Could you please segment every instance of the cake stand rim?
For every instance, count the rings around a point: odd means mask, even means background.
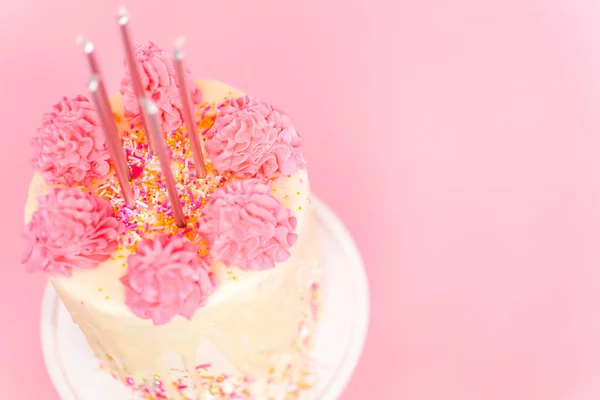
[[[61,371],[62,369],[59,361],[58,346],[52,345],[55,339],[54,330],[51,329],[57,308],[57,302],[59,298],[53,285],[48,281],[44,290],[42,304],[41,321],[41,333],[42,351],[45,364],[51,380],[56,391],[62,400],[77,400],[74,396],[73,390],[71,389],[65,376]]]
[[[336,399],[341,396],[350,382],[353,375],[357,368],[365,346],[367,337],[370,319],[370,296],[368,278],[364,262],[357,245],[350,232],[342,221],[325,202],[313,196],[314,208],[327,222],[337,234],[336,237],[342,245],[343,249],[347,252],[350,259],[354,260],[354,264],[357,268],[353,271],[357,276],[355,281],[357,293],[356,299],[359,299],[355,315],[357,316],[356,323],[357,331],[353,333],[356,335],[353,345],[350,352],[346,354],[346,358],[347,362],[343,364],[336,377],[333,384],[325,394],[325,399]]]

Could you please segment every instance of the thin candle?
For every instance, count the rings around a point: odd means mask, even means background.
[[[88,89],[96,106],[106,138],[107,146],[111,158],[113,162],[116,173],[127,207],[131,208],[135,208],[135,198],[129,182],[129,169],[124,169],[122,163],[117,162],[120,156],[124,157],[122,146],[116,144],[111,138],[114,134],[112,130],[116,131],[117,127],[110,108],[107,109],[103,100],[100,88],[101,86],[101,78],[97,75],[93,75],[88,84]]]
[[[148,133],[155,145],[155,152],[158,157],[160,166],[164,180],[175,221],[178,227],[183,228],[186,226],[185,217],[182,208],[180,199],[177,192],[176,184],[171,167],[171,162],[158,120],[158,109],[154,103],[145,99],[142,103],[147,120],[146,122],[149,129]]]
[[[86,58],[89,64],[92,74],[95,74],[101,76],[99,64],[95,55],[95,47],[93,43],[85,39],[82,35],[78,35],[76,39],[76,43],[83,48],[85,55],[86,53]]]
[[[181,97],[184,114],[184,118],[186,123],[188,136],[191,146],[191,150],[197,175],[201,179],[205,178],[207,174],[201,147],[200,144],[196,122],[191,102],[189,89],[185,78],[184,55],[181,49],[185,38],[181,38],[176,41],[175,46],[174,57]]]
[[[144,126],[144,130],[148,133],[148,124],[144,114],[143,104],[146,99],[145,92],[137,63],[132,37],[129,30],[129,15],[127,9],[123,6],[118,7],[118,22],[120,29],[121,37],[132,81],[132,85],[136,96],[142,117],[142,122]],[[153,150],[155,149],[152,140],[149,134],[147,134],[149,146]]]
[[[126,156],[123,150],[119,133],[116,123],[112,117],[112,110],[107,92],[100,71],[99,63],[96,56],[94,44],[80,36],[77,37],[77,43],[82,46],[92,74],[98,76],[98,87],[99,99],[102,103],[102,109],[108,112],[107,116],[112,120],[106,130],[107,142],[110,141],[116,150],[115,158],[112,159],[115,164],[120,164],[120,168],[126,170],[128,178],[131,180],[131,173]]]

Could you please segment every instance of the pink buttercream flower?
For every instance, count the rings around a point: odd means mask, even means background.
[[[206,134],[207,139],[206,146],[207,153],[215,168],[222,173],[229,172],[235,177],[248,178],[258,177],[273,178],[291,174],[298,170],[306,167],[306,163],[300,149],[301,139],[288,116],[270,105],[252,97],[245,96],[237,99],[228,101],[221,106],[213,126]]]
[[[126,303],[134,314],[144,319],[151,319],[155,325],[166,324],[178,314],[190,320],[198,308],[205,304],[208,297],[217,287],[217,279],[210,271],[211,265],[207,257],[200,257],[196,246],[179,236],[160,235],[154,240],[145,239],[137,245],[136,253],[131,254],[128,258],[128,274],[121,278],[125,291]]]
[[[107,260],[117,250],[119,237],[124,230],[124,225],[115,217],[111,203],[103,199],[98,198],[77,188],[54,188],[47,195],[39,197],[39,205],[26,229],[25,236],[29,245],[22,262],[26,265],[26,269],[30,272],[42,271],[54,276],[70,276],[73,269],[88,270],[95,268],[102,262]]]
[[[138,63],[138,68],[147,98],[153,101],[159,109],[159,116],[163,132],[167,132],[178,129],[183,123],[183,116],[182,103],[175,65],[170,55],[150,41],[147,45],[136,44],[135,50]],[[123,96],[125,117],[132,119],[132,123],[140,124],[142,121],[136,96],[133,86],[129,67],[126,61],[125,66],[125,74],[122,80],[120,92]],[[186,87],[192,90],[191,95],[192,102],[197,105],[202,99],[201,93],[196,86],[189,69],[186,73]]]
[[[83,96],[78,96],[72,99],[64,98],[54,106],[51,112],[44,114],[42,126],[38,130],[38,136],[31,141],[35,153],[32,162],[34,169],[39,170],[48,182],[62,184],[69,186],[76,184],[88,185],[93,179],[106,177],[110,169],[108,153],[103,132],[100,126],[97,113],[88,99]]]
[[[234,180],[213,194],[209,202],[204,208],[200,223],[200,230],[209,246],[211,254],[214,258],[221,261],[227,266],[235,265],[245,270],[262,270],[273,268],[276,262],[283,262],[290,257],[289,248],[296,242],[297,236],[293,231],[296,226],[296,219],[290,216],[290,210],[286,209],[279,201],[270,195],[270,187],[255,180]]]

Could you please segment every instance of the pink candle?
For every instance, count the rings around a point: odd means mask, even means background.
[[[118,10],[118,22],[120,29],[121,36],[132,81],[132,85],[136,96],[142,117],[142,121],[147,135],[149,145],[152,150],[154,150],[152,139],[148,133],[148,124],[144,114],[143,106],[142,105],[146,98],[145,96],[145,92],[137,63],[133,42],[128,26],[129,20],[129,16],[127,10],[124,6],[120,6]]]
[[[158,110],[155,104],[147,100],[143,100],[142,105],[144,110],[144,114],[147,118],[146,122],[149,129],[148,134],[152,139],[155,146],[154,151],[158,157],[167,192],[173,213],[174,218],[178,227],[183,228],[186,226],[185,218],[177,191],[175,180],[171,168],[171,162],[158,120]]]
[[[181,39],[176,42],[176,46],[174,54],[175,63],[182,102],[185,122],[186,122],[188,137],[190,141],[192,153],[197,175],[200,178],[205,178],[207,174],[198,134],[198,131],[190,97],[190,93],[185,78],[185,70],[183,60],[184,56],[181,47],[183,40]]]
[[[99,64],[95,52],[95,47],[92,42],[88,41],[81,37],[77,39],[78,43],[82,45],[91,70],[92,74],[98,76],[98,92],[99,96],[98,100],[101,102],[102,110],[106,110],[109,114],[110,120],[108,125],[105,129],[107,141],[116,149],[113,161],[115,165],[119,164],[119,167],[127,171],[128,179],[131,179],[131,174],[125,153],[123,151],[120,137],[116,123],[112,117],[112,110],[106,89],[103,81],[101,77]]]
[[[96,106],[106,138],[108,150],[114,165],[116,173],[126,204],[130,208],[135,208],[135,198],[129,182],[129,168],[125,169],[122,163],[117,162],[120,156],[124,157],[122,146],[116,144],[111,138],[114,134],[113,129],[118,136],[117,127],[110,108],[105,107],[106,101],[103,101],[102,94],[100,89],[101,85],[101,78],[97,75],[93,75],[88,84],[88,89]]]
[[[86,58],[89,64],[92,74],[96,74],[101,76],[99,64],[95,55],[95,47],[92,42],[88,41],[82,36],[78,36],[76,40],[77,44],[83,47],[84,53],[86,54]]]

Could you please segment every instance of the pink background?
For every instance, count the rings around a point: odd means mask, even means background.
[[[315,192],[335,209],[352,231],[365,257],[372,290],[372,320],[368,342],[359,368],[343,399],[580,400],[600,398],[600,162],[600,7],[596,0],[395,0],[300,0],[160,1],[170,6],[154,7],[150,1],[129,0],[136,36],[168,45],[182,32],[197,49],[189,59],[195,74],[223,80],[279,105],[290,113],[303,134]],[[30,174],[28,142],[46,109],[63,95],[83,93],[87,69],[74,43],[75,33],[83,32],[96,41],[111,88],[116,90],[121,71],[121,50],[113,21],[117,1],[45,0],[8,0],[0,13],[0,108],[3,114],[0,179],[5,188],[0,242],[6,259],[0,284],[0,379],[2,398],[57,399],[43,365],[39,340],[39,313],[44,277],[25,275],[19,261],[21,252],[22,208]]]

